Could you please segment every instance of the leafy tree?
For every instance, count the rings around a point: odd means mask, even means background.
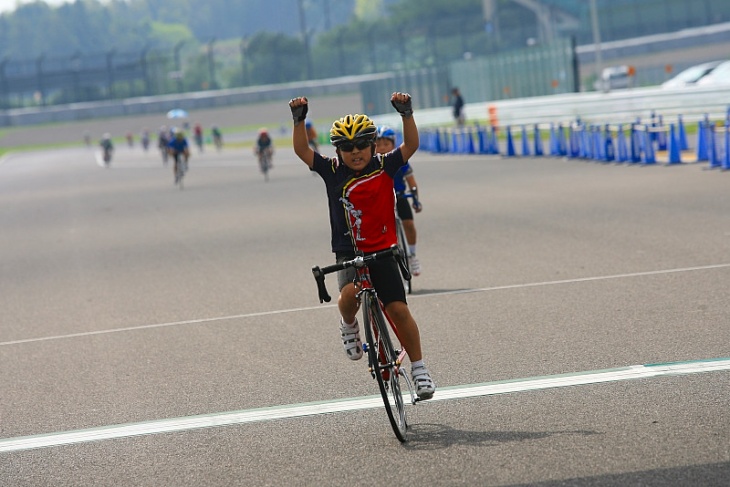
[[[437,26],[451,19],[471,19],[468,27],[472,29],[475,24],[481,30],[483,22],[482,0],[450,0],[446,2],[439,0],[402,0],[390,6],[390,22],[394,25],[409,31],[417,31],[422,26]],[[456,28],[462,30],[467,26],[462,25]],[[450,32],[455,32],[450,24]]]
[[[306,53],[302,42],[297,39],[281,34],[274,34],[262,32],[254,36],[249,43],[248,50],[250,54],[251,76],[252,84],[263,84],[287,82],[304,79],[304,75],[306,71]]]
[[[383,10],[383,4],[382,0],[357,0],[355,6],[354,14],[356,19],[367,21],[373,21],[382,16]]]

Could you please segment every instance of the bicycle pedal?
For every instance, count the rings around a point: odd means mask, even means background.
[[[362,349],[364,353],[367,353],[369,348],[367,343],[363,343],[362,345]]]

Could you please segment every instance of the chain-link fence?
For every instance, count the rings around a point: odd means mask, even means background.
[[[562,39],[553,43],[494,55],[454,62],[445,67],[394,72],[389,78],[362,82],[362,96],[366,113],[387,113],[391,110],[387,95],[395,91],[407,91],[413,95],[415,104],[421,109],[445,106],[449,104],[451,88],[457,85],[466,100],[496,100],[576,92],[579,84],[574,43],[570,40]]]

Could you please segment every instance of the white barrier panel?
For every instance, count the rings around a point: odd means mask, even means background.
[[[570,123],[578,119],[597,124],[634,122],[637,118],[648,119],[653,112],[666,118],[682,115],[685,122],[699,121],[707,114],[713,119],[725,118],[730,102],[730,84],[720,87],[688,87],[669,89],[658,87],[626,89],[606,93],[600,92],[575,93],[490,102],[470,103],[465,106],[466,120],[485,120],[489,119],[488,108],[491,104],[496,107],[498,126],[544,123]],[[418,110],[416,115],[419,125],[450,125],[454,123],[450,106],[438,109]],[[395,113],[373,117],[377,124],[400,126],[399,114]],[[413,100],[416,107],[419,101]]]

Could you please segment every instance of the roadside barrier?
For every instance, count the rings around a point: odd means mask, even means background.
[[[494,125],[457,128],[426,128],[421,130],[421,150],[437,153],[498,155],[505,157],[561,157],[596,161],[607,163],[646,165],[662,164],[671,165],[699,162],[707,162],[710,168],[730,169],[730,108],[729,106],[723,125],[717,125],[707,117],[697,122],[696,149],[690,150],[682,115],[677,116],[676,122],[666,123],[663,116],[652,113],[647,123],[638,119],[630,123],[596,125],[585,123],[579,119],[569,124],[555,123],[529,124],[498,126]],[[502,136],[501,149],[499,138],[500,132]]]

